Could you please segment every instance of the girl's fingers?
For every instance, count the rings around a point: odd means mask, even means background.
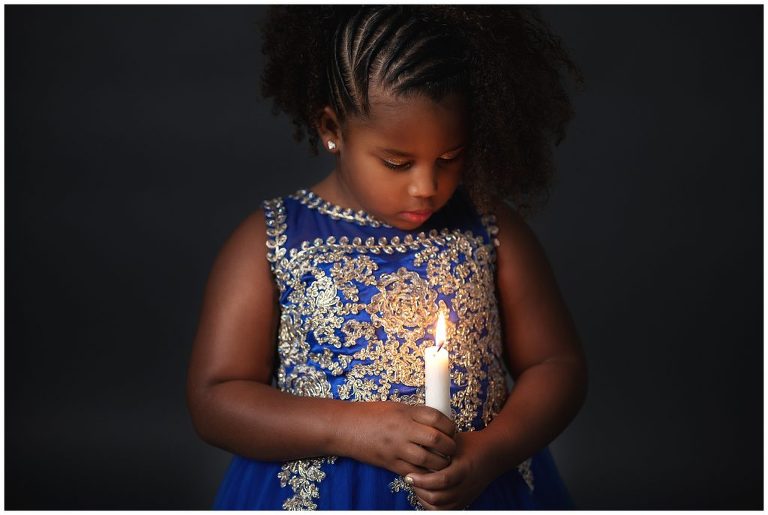
[[[439,508],[429,503],[419,494],[420,490],[419,489],[414,487],[413,489],[414,493],[418,496],[419,502],[424,509],[427,510],[438,510]]]
[[[448,436],[437,429],[425,426],[421,426],[420,430],[414,434],[413,443],[423,446],[444,456],[453,456],[456,451],[456,443],[454,439]]]
[[[425,406],[414,406],[412,419],[421,424],[433,427],[451,438],[454,436],[456,428],[454,422],[439,411],[433,408]]]
[[[467,509],[469,505],[461,504],[457,500],[455,495],[450,492],[432,492],[414,487],[413,490],[416,494],[421,504],[425,509],[434,510],[454,510]]]
[[[404,477],[415,472],[421,474],[426,474],[430,472],[428,470],[420,467],[415,467],[414,465],[403,460],[398,459],[394,464],[392,472]]]
[[[434,453],[417,444],[409,444],[404,451],[404,455],[400,458],[414,466],[432,470],[440,470],[449,465],[450,460],[447,458]]]
[[[409,476],[413,481],[414,486],[424,490],[435,491],[448,490],[458,485],[462,479],[455,467],[448,467],[434,472],[429,472],[425,474],[415,473],[410,473]]]
[[[419,503],[420,503],[424,510],[434,511],[439,510],[439,508],[434,506],[427,503],[423,500],[419,498]]]
[[[428,491],[414,486],[413,489],[414,493],[418,496],[420,502],[425,509],[434,510],[441,509],[440,494],[435,492]]]

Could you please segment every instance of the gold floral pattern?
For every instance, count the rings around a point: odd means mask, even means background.
[[[334,463],[334,457],[290,461],[283,465],[278,475],[282,487],[290,486],[295,494],[283,503],[283,510],[316,510],[317,506],[313,499],[319,498],[319,491],[317,485],[327,474],[321,470],[322,463]]]
[[[526,483],[531,493],[534,489],[534,481],[533,474],[531,468],[532,458],[528,458],[517,466],[517,470],[520,474]]]
[[[389,484],[390,491],[394,493],[402,492],[406,492],[408,501],[411,506],[417,510],[423,511],[424,509],[420,502],[411,485],[406,482],[403,477],[399,476]]]
[[[439,310],[449,315],[448,346],[451,363],[451,402],[454,419],[459,431],[482,429],[499,413],[507,395],[494,278],[496,234],[493,217],[483,217],[487,235],[454,229],[374,238],[331,236],[287,244],[285,201],[279,198],[263,203],[267,225],[267,256],[281,296],[281,313],[278,334],[279,363],[276,382],[280,389],[297,395],[359,401],[387,400],[415,404],[424,403],[424,347],[432,344],[434,323]],[[336,458],[296,460],[285,464],[279,475],[282,486],[290,485],[294,493],[285,503],[285,509],[315,509],[319,482],[326,476],[321,467]],[[383,227],[362,212],[346,214],[303,189],[290,197],[331,217],[367,227]],[[389,484],[392,492],[407,492],[412,502],[416,497],[401,477]]]
[[[381,326],[387,334],[411,340],[423,337],[424,331],[433,321],[436,314],[436,306],[437,292],[417,273],[401,267],[394,273],[381,275],[378,280],[377,285],[378,292],[372,298],[366,309],[370,315],[371,323],[375,326]]]

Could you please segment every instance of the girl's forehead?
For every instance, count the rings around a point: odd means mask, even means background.
[[[368,95],[370,110],[371,113],[380,117],[389,116],[395,116],[415,110],[438,110],[443,109],[454,110],[463,105],[463,97],[455,93],[451,93],[438,100],[434,100],[425,94],[421,93],[396,94],[376,88],[371,88]]]
[[[425,95],[396,96],[378,93],[369,97],[369,116],[360,118],[354,117],[349,127],[354,130],[368,131],[376,135],[401,139],[407,139],[416,137],[443,140],[456,140],[462,138],[466,129],[466,108],[463,98],[455,94],[447,95],[438,101],[433,100]]]

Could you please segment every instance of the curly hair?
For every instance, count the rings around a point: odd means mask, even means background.
[[[369,113],[368,84],[377,84],[396,95],[423,94],[437,101],[448,93],[461,93],[468,102],[471,124],[464,183],[477,205],[486,206],[493,195],[512,202],[524,218],[548,202],[554,170],[553,148],[565,138],[565,127],[575,114],[565,87],[564,68],[580,87],[584,84],[582,73],[568,55],[559,37],[552,33],[536,8],[524,6],[410,5],[386,6],[314,5],[272,6],[263,27],[263,52],[268,58],[261,78],[262,96],[273,99],[273,113],[286,112],[295,127],[293,138],[300,142],[307,135],[311,152],[317,156],[319,137],[315,124],[323,107],[331,104],[342,122],[348,115],[365,116]]]

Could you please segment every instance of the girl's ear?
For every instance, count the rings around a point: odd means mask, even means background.
[[[337,152],[341,144],[342,136],[341,125],[335,112],[330,106],[326,105],[321,111],[317,118],[316,127],[324,147],[333,153]]]

